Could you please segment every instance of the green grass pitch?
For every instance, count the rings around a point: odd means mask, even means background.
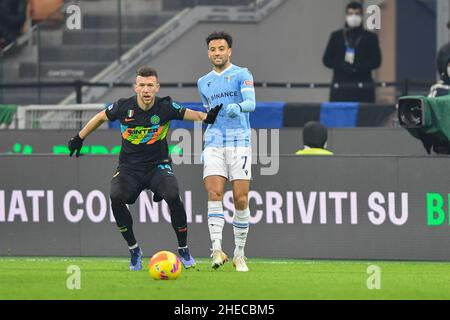
[[[147,266],[140,272],[129,272],[127,258],[46,258],[0,257],[0,299],[107,299],[218,300],[263,299],[272,300],[327,299],[450,299],[450,263],[420,262],[344,261],[248,259],[249,273],[237,273],[230,262],[217,270],[211,270],[209,259],[198,259],[198,264],[195,270],[182,270],[181,276],[176,281],[155,281],[150,278]],[[79,266],[81,289],[68,290],[66,283],[71,274],[67,273],[67,268],[72,265]],[[368,290],[367,283],[372,274],[367,274],[367,268],[373,264],[380,268],[380,289]],[[147,257],[144,262],[149,263]]]

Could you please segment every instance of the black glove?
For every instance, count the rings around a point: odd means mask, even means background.
[[[223,104],[219,104],[221,105],[218,105],[208,111],[206,119],[205,118],[204,123],[208,124],[212,124],[214,123],[216,119],[218,114],[223,106]]]
[[[68,147],[70,152],[70,155],[71,157],[76,150],[76,157],[79,157],[83,144],[83,140],[85,139],[81,139],[81,137],[77,134],[76,136],[70,139],[68,143]]]
[[[153,202],[160,202],[164,199],[162,197],[155,193],[153,195]]]

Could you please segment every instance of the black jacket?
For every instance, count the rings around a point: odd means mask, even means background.
[[[373,82],[372,74],[372,70],[377,69],[381,64],[382,59],[379,44],[378,36],[374,33],[367,31],[361,27],[353,29],[346,28],[333,32],[331,35],[323,57],[323,62],[325,66],[333,70],[333,82],[346,83]],[[336,89],[331,89],[330,101],[375,102],[375,92],[374,88]],[[355,47],[355,56],[353,65],[345,62],[346,42],[351,47]]]
[[[440,48],[440,49],[437,56],[437,64],[438,72],[440,76],[441,80],[443,80],[445,84],[450,85],[450,78],[447,73],[447,66],[450,61],[450,42]]]
[[[8,43],[14,41],[15,39],[20,33],[26,19],[27,9],[27,0],[0,0],[0,38],[3,38]]]

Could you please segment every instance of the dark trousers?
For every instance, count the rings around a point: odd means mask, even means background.
[[[169,207],[171,214],[171,223],[176,232],[180,248],[186,246],[187,228],[187,219],[185,210],[179,194],[178,182],[170,164],[164,163],[153,167],[149,170],[137,170],[122,166],[119,166],[111,181],[110,190],[110,195],[113,214],[117,224],[129,246],[132,246],[137,243],[132,230],[133,222],[132,217],[126,205],[134,203],[142,191],[149,189],[155,194],[166,201]]]

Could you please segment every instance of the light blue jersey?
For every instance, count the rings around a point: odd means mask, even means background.
[[[213,108],[217,105],[224,104],[214,124],[208,126],[204,136],[205,148],[210,147],[250,147],[251,143],[250,139],[251,135],[249,115],[255,108],[255,92],[253,78],[248,69],[233,65],[231,65],[220,74],[213,70],[209,73],[199,79],[197,83],[200,96],[203,104],[207,110]],[[232,118],[227,113],[227,106],[231,104],[238,104],[240,111],[236,117]]]

